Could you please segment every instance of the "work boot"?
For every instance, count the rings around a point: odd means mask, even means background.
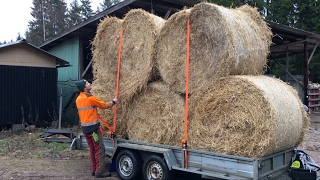
[[[110,177],[111,175],[111,173],[107,172],[103,172],[105,173],[95,173],[95,178],[99,178]]]

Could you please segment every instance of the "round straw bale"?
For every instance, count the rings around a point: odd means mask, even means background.
[[[160,74],[165,82],[169,84],[174,90],[183,93],[185,92],[186,56],[186,40],[187,18],[190,17],[190,49],[189,90],[190,93],[194,92],[201,84],[205,84],[209,81],[215,81],[219,78],[231,74],[250,74],[255,75],[262,74],[269,49],[269,43],[272,38],[264,34],[271,34],[271,30],[256,23],[261,22],[248,17],[247,11],[235,9],[230,9],[210,3],[199,3],[192,8],[178,12],[171,16],[167,21],[161,31],[156,43],[156,48],[155,57]],[[266,37],[271,38],[266,42],[264,42]],[[249,6],[245,8],[249,9]]]
[[[154,82],[148,85],[146,89],[136,96],[133,101],[129,108],[127,108],[128,112],[126,117],[128,121],[127,127],[131,127],[127,131],[130,140],[142,141],[152,143],[159,143],[169,145],[179,145],[183,137],[184,104],[184,98],[181,96],[169,90],[169,87],[162,82]]]
[[[140,91],[146,86],[148,82],[153,76],[153,72],[154,64],[152,56],[154,45],[155,40],[157,36],[165,22],[165,20],[159,17],[141,9],[133,9],[128,12],[124,17],[122,26],[123,30],[123,40],[121,62],[121,78],[119,86],[119,95],[121,95],[121,99],[131,99],[134,95]]]
[[[115,17],[105,17],[99,24],[97,30],[94,40],[93,39],[92,43],[93,65],[92,63],[94,79],[99,79],[101,78],[107,81],[106,85],[113,89],[115,86],[115,79],[117,72],[118,49],[119,43],[119,39],[122,22],[122,20]],[[107,76],[112,74],[111,78]]]
[[[106,101],[110,101],[115,97],[116,91],[116,84],[118,53],[118,49],[120,33],[122,22],[122,20],[115,17],[106,17],[99,23],[96,35],[92,43],[93,62],[92,66],[94,79],[91,92],[95,95],[102,100]],[[126,122],[122,124],[122,110],[125,106],[126,101],[119,101],[119,105],[117,105],[117,127],[116,132],[118,137],[122,137],[125,136]],[[113,128],[114,112],[112,108],[105,110],[98,110],[103,119]]]
[[[302,141],[305,133],[309,125],[309,120],[296,91],[290,86],[278,79],[265,76],[246,76],[231,76],[222,78],[212,86],[194,93],[190,98],[190,108],[189,141],[188,146],[193,149],[198,149],[254,158],[260,157],[289,148],[298,146]]]
[[[234,39],[236,43],[236,51],[235,56],[240,56],[231,67],[230,74],[233,75],[250,74],[255,75],[262,74],[266,66],[266,62],[269,51],[270,46],[272,42],[272,32],[267,24],[261,17],[257,9],[258,8],[253,8],[247,5],[244,5],[232,11],[234,16],[230,19],[230,14],[226,13],[223,14],[229,16],[226,18],[233,35]],[[236,30],[233,26],[240,26]]]

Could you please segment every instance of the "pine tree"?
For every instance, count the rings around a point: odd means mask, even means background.
[[[266,17],[266,19],[274,22],[280,23],[286,25],[291,26],[294,24],[295,20],[295,8],[293,0],[283,0],[281,1],[272,1],[272,2],[268,4],[268,13]]]
[[[31,7],[31,14],[33,18],[33,20],[30,20],[28,23],[28,29],[26,33],[26,38],[28,42],[35,45],[45,40],[45,23],[44,12],[46,0],[33,0],[33,7]]]
[[[99,3],[100,7],[100,9],[99,7],[100,11],[103,11],[111,7],[111,6],[116,4],[120,2],[119,0],[104,0],[103,3]]]
[[[55,36],[61,33],[67,29],[67,12],[65,0],[33,0],[33,5],[31,13],[33,20],[29,21],[28,25],[28,29],[26,33],[26,38],[28,42],[32,44],[37,45],[51,37]]]
[[[78,0],[73,0],[70,4],[70,9],[68,9],[68,24],[69,28],[72,27],[77,24],[81,22],[82,22],[81,13],[81,7],[78,2]]]
[[[297,10],[296,8],[297,13],[297,17],[295,25],[295,27],[301,29],[309,31],[316,33],[320,33],[320,28],[319,17],[314,15],[319,14],[320,10],[320,6],[319,4],[320,2],[317,0],[311,0],[307,1],[303,0],[296,0],[298,1],[296,4]]]
[[[16,38],[16,41],[24,39],[23,38],[22,36],[21,38],[20,32],[19,32]]]
[[[307,0],[309,1],[301,0],[297,0],[297,3],[294,5],[297,7],[296,12],[297,12],[296,17],[297,17],[296,22],[294,25],[294,27],[308,31],[319,34],[320,32],[320,25],[319,21],[320,21],[319,17],[315,14],[319,14],[320,10],[319,1],[315,0]],[[309,77],[312,82],[320,82],[320,71],[319,67],[320,63],[320,54],[316,53],[310,62],[309,67],[309,73],[310,71]],[[297,62],[297,66],[299,66],[298,62],[302,62],[301,60],[304,58],[302,54],[302,56],[298,58],[293,62]],[[303,67],[303,65],[300,66]]]
[[[51,4],[51,6],[48,6],[49,13],[46,13],[49,20],[48,25],[47,32],[48,34],[47,35],[48,37],[52,37],[62,33],[63,32],[68,28],[67,9],[67,5],[65,1],[66,0],[49,0],[49,4]]]
[[[83,20],[87,20],[89,18],[94,15],[93,11],[91,7],[91,1],[89,0],[80,0],[81,4],[81,17]]]

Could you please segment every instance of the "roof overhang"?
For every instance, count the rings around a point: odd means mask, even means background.
[[[141,8],[156,15],[164,18],[168,17],[174,13],[177,12],[185,7],[191,7],[200,2],[200,0],[125,0],[101,12],[90,18],[89,19],[78,24],[61,34],[47,40],[38,46],[45,50],[49,50],[54,47],[71,38],[79,36],[85,41],[92,41],[96,33],[97,26],[104,17],[109,16],[115,16],[120,18],[124,17],[126,13],[133,9]]]
[[[20,44],[25,44],[23,45],[29,46],[48,55],[49,56],[55,58],[56,62],[56,68],[65,67],[71,66],[68,62],[60,58],[55,56],[44,50],[40,48],[28,43],[25,39],[21,39],[23,40],[19,40],[14,42],[7,43],[2,45],[0,45],[0,48],[4,48]]]
[[[273,33],[273,37],[272,40],[273,44],[270,47],[270,52],[269,59],[275,59],[283,57],[286,57],[287,53],[290,55],[299,54],[303,54],[305,50],[305,49],[309,52],[311,51],[320,52],[320,48],[318,48],[318,43],[320,40],[320,35],[310,32],[295,28],[269,21],[266,21],[271,29]]]
[[[39,45],[40,49],[49,50],[67,40],[78,36],[82,39],[86,46],[93,40],[96,33],[97,26],[104,17],[109,16],[115,16],[121,18],[132,9],[140,8],[164,18],[166,18],[185,7],[192,7],[202,0],[125,0],[99,13],[85,21],[71,28],[67,31],[46,41]],[[305,49],[305,43],[307,43],[307,50],[312,51],[319,52],[317,46],[320,39],[320,35],[309,32],[269,21],[266,21],[273,33],[272,44],[270,47],[270,53],[268,59],[275,59],[285,57],[289,54],[290,55],[303,53]]]

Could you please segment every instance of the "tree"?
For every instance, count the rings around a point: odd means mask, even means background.
[[[293,0],[285,0],[281,1],[272,1],[272,2],[268,4],[267,9],[266,19],[271,21],[275,22],[289,26],[291,26],[294,24],[295,20],[295,8]]]
[[[73,0],[70,4],[70,9],[68,9],[68,26],[69,28],[81,22],[82,22],[81,13],[81,7],[78,2],[78,0]]]
[[[47,30],[49,30],[46,32],[48,37],[52,37],[63,32],[68,28],[67,9],[67,5],[65,1],[66,0],[49,0],[48,12],[47,15],[48,21],[47,26],[48,26]]]
[[[45,39],[45,19],[44,12],[46,0],[33,0],[33,7],[31,7],[31,14],[33,18],[33,20],[30,20],[28,23],[28,29],[26,33],[25,33],[27,41],[32,44],[36,44],[35,45],[41,42]]]
[[[94,14],[92,9],[91,6],[91,1],[89,0],[80,0],[81,4],[81,12],[80,12],[82,20],[87,20],[89,18]]]
[[[33,0],[33,5],[31,13],[33,20],[28,22],[28,29],[25,33],[27,41],[32,44],[37,45],[49,38],[61,33],[67,29],[67,12],[65,0]]]
[[[22,37],[21,36],[19,31],[17,38],[16,36],[16,38],[17,42],[18,40],[22,40],[24,38]]]
[[[280,2],[278,1],[273,1],[270,4],[267,19],[276,22],[293,27],[304,30],[316,33],[319,33],[320,31],[319,17],[314,15],[319,13],[320,9],[319,8],[319,2],[316,0],[284,0]],[[319,68],[320,62],[320,54],[315,54],[310,62],[309,67],[309,79],[314,82],[320,82],[320,72]],[[303,62],[304,56],[302,55],[289,56],[289,72],[293,74],[303,74],[303,70],[304,66]],[[280,77],[280,70],[276,70],[279,74],[276,75]],[[285,58],[276,61],[285,61]]]
[[[103,3],[99,3],[100,7],[99,10],[102,11],[103,11],[111,7],[111,6],[116,4],[120,2],[119,0],[104,0]]]
[[[320,12],[320,8],[319,3],[317,0],[307,0],[309,1],[303,0],[298,0],[298,1],[296,4],[296,9],[297,13],[296,16],[296,20],[295,27],[301,29],[309,31],[316,33],[320,33],[320,28],[319,17],[314,15],[317,14]]]

